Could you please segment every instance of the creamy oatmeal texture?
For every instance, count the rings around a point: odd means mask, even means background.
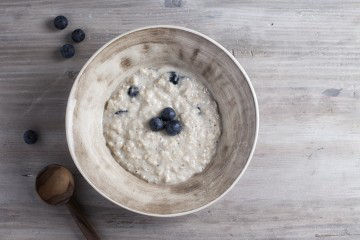
[[[220,119],[216,103],[212,98],[210,94],[203,84],[196,80],[188,77],[182,77],[179,83],[175,85],[169,81],[169,68],[154,69],[146,68],[140,70],[130,77],[121,82],[105,105],[103,121],[103,130],[107,145],[116,161],[133,174],[151,183],[158,183],[175,184],[185,181],[195,174],[203,171],[212,158],[216,151],[217,142],[220,135]],[[177,136],[168,136],[165,131],[157,132],[152,131],[149,127],[149,120],[160,113],[166,107],[174,108],[183,126],[183,130]],[[135,97],[130,97],[127,92],[131,86],[138,86],[139,94]]]

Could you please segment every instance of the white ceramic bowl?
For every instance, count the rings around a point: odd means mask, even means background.
[[[66,114],[66,130],[69,149],[76,166],[87,181],[102,195],[116,204],[129,210],[146,215],[166,217],[182,215],[197,211],[209,205],[221,197],[233,187],[245,170],[253,154],[257,137],[259,121],[258,107],[254,90],[246,73],[234,57],[221,45],[205,35],[186,28],[171,26],[153,26],[135,30],[122,35],[112,40],[99,49],[86,63],[76,78],[69,97]],[[160,185],[150,184],[138,178],[121,167],[113,158],[109,150],[106,146],[103,134],[102,118],[105,103],[117,85],[116,76],[134,74],[139,68],[159,66],[163,64],[171,65],[189,72],[205,84],[218,104],[221,117],[222,131],[215,156],[207,168],[201,173],[195,175],[186,182],[174,185]],[[109,60],[115,60],[119,62],[118,67],[114,68],[109,65]],[[106,69],[108,63],[110,71],[105,73],[98,71],[99,66]]]

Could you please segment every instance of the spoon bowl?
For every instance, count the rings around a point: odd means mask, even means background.
[[[36,190],[41,199],[45,202],[51,205],[55,205],[66,204],[72,216],[80,229],[84,235],[88,240],[96,240],[100,239],[100,238],[94,229],[84,216],[80,210],[77,203],[73,196],[75,188],[75,183],[73,174],[66,168],[60,165],[56,164],[51,164],[41,170],[38,174],[36,178]]]
[[[52,205],[57,205],[65,203],[69,201],[72,196],[74,192],[75,187],[73,174],[66,168],[62,166],[55,164],[51,164],[40,171],[36,179],[36,190],[41,199],[45,202]]]

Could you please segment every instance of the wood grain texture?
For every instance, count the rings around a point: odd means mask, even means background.
[[[35,174],[49,163],[60,163],[73,170],[78,182],[78,200],[103,239],[321,239],[360,239],[360,117],[360,3],[356,1],[270,1],[200,0],[172,1],[166,0],[103,0],[53,1],[39,0],[1,0],[0,5],[0,172],[0,239],[81,239],[81,234],[64,208],[55,208],[42,203],[34,191]],[[161,219],[142,216],[120,209],[96,193],[77,172],[69,155],[65,141],[64,118],[67,97],[74,78],[83,64],[101,45],[123,32],[152,24],[172,24],[193,28],[217,40],[233,53],[249,74],[258,96],[260,111],[260,129],[258,145],[253,159],[247,171],[235,188],[220,201],[206,210],[187,216],[170,219]],[[69,39],[68,34],[77,27],[83,27],[87,34],[87,39],[76,46],[77,53],[73,59],[61,60],[57,48]],[[57,31],[49,27],[49,21],[60,13],[69,17],[70,26],[62,31]],[[25,145],[22,140],[22,134],[28,127],[40,132],[40,140],[34,145]]]

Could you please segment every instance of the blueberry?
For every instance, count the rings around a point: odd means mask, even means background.
[[[156,117],[152,118],[149,122],[149,125],[152,131],[159,131],[163,129],[164,128],[164,124],[162,120],[160,118]]]
[[[136,97],[139,93],[139,88],[135,86],[131,86],[128,90],[128,95],[131,97]]]
[[[178,74],[175,74],[177,73],[173,71],[171,72],[170,73],[169,81],[173,83],[175,85],[179,83],[180,78]]]
[[[69,44],[67,44],[63,45],[60,49],[60,52],[63,57],[66,58],[70,58],[74,56],[75,54],[75,49],[73,45]]]
[[[23,135],[23,140],[24,138],[25,143],[29,144],[33,144],[37,141],[38,137],[37,133],[35,131],[31,130],[27,130]]]
[[[175,110],[174,109],[170,107],[167,107],[163,109],[160,115],[160,118],[164,121],[168,121],[173,120],[176,116]]]
[[[180,133],[182,129],[182,125],[181,125],[180,121],[176,120],[172,120],[168,122],[167,121],[165,128],[166,131],[168,135],[173,136],[174,136]]]
[[[123,110],[121,109],[119,110],[114,113],[115,115],[119,115],[123,113],[127,113],[129,111],[127,110]]]
[[[77,29],[73,31],[71,36],[73,41],[77,43],[78,43],[84,40],[85,38],[85,34],[83,30],[81,29]]]
[[[54,20],[54,25],[57,29],[61,30],[67,27],[68,23],[68,21],[66,17],[59,15],[61,16],[57,16]]]

